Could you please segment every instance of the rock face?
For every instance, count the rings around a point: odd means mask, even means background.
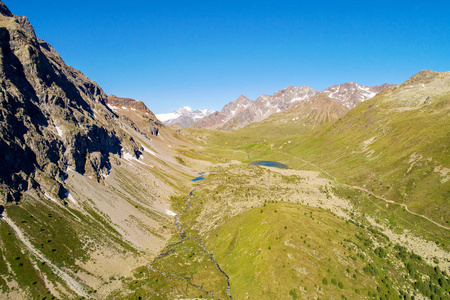
[[[0,1],[0,14],[7,17],[12,17],[13,15],[4,3]]]
[[[129,99],[109,98],[97,84],[86,77],[79,71],[65,64],[57,52],[46,42],[37,38],[33,28],[26,17],[15,16],[0,2],[0,166],[0,188],[4,194],[4,201],[17,200],[20,193],[30,188],[35,188],[60,195],[64,193],[62,186],[62,179],[67,169],[72,168],[82,174],[88,172],[99,179],[110,171],[110,154],[120,155],[124,150],[138,156],[141,148],[134,140],[121,129],[122,121],[118,114],[107,107],[106,103],[116,103],[122,101],[123,105],[139,109],[147,118],[148,134],[157,134],[162,125],[142,102],[135,102]]]
[[[243,111],[235,116],[232,121],[230,121],[221,129],[228,129],[245,126],[252,123],[261,121],[273,114],[283,111],[291,106],[296,102],[305,100],[317,94],[317,91],[314,90],[307,86],[295,87],[292,86],[274,93],[272,96],[266,95],[262,95],[253,102]]]
[[[345,106],[350,109],[354,108],[356,106],[362,102],[373,97],[378,93],[395,85],[386,83],[382,85],[378,86],[363,86],[353,82],[350,82],[339,85],[334,85],[328,88],[321,92],[322,93],[330,98],[338,100]]]
[[[396,85],[385,84],[371,87],[367,86],[362,86],[352,82],[339,85],[335,85],[326,89],[321,92],[314,90],[307,86],[295,87],[292,86],[277,92],[272,95],[262,95],[254,101],[249,100],[243,95],[235,101],[228,104],[219,112],[217,112],[197,122],[193,127],[198,128],[208,128],[225,130],[239,128],[255,122],[259,122],[276,113],[282,112],[292,107],[298,103],[312,98],[317,95],[321,94],[331,99],[337,100],[345,106],[350,109],[362,102],[374,96],[379,92]],[[233,106],[235,102],[242,101],[241,97],[245,97],[246,102],[238,110],[232,109],[228,109],[229,106]]]
[[[184,128],[192,126],[195,122],[215,112],[209,109],[199,110],[194,110],[187,106],[182,108],[177,109],[171,113],[161,114],[157,114],[156,117],[165,124],[169,126],[176,125],[180,128]]]
[[[198,128],[216,128],[226,123],[234,117],[243,111],[252,104],[252,101],[248,99],[245,95],[241,95],[240,97],[224,106],[220,112],[213,113],[197,122],[193,127]]]
[[[106,99],[106,103],[108,107],[112,109],[115,113],[119,115],[120,120],[132,127],[136,131],[145,135],[148,137],[152,135],[156,136],[159,134],[159,130],[165,126],[158,120],[153,112],[147,108],[147,106],[141,101],[137,101],[133,99],[127,98],[121,98],[114,95],[109,95]]]

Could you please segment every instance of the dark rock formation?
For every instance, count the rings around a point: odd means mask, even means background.
[[[107,96],[97,84],[86,77],[79,71],[65,64],[62,59],[52,46],[36,37],[34,29],[26,17],[14,16],[2,2],[0,2],[0,163],[0,188],[5,202],[16,201],[20,198],[20,193],[31,188],[37,188],[56,195],[64,194],[62,177],[69,166],[81,174],[88,173],[99,179],[110,171],[111,166],[110,155],[120,155],[125,150],[138,156],[140,147],[134,140],[121,129],[123,125],[119,116],[106,106]],[[148,132],[156,135],[162,125],[143,103],[129,99],[128,104],[133,103],[134,107],[145,115]]]

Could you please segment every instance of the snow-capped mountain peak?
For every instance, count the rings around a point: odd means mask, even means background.
[[[210,109],[195,110],[188,106],[186,106],[177,109],[170,113],[156,114],[156,116],[159,120],[165,124],[171,126],[169,125],[177,124],[179,127],[184,128],[188,127],[195,123],[196,121],[213,113],[214,111]]]
[[[330,98],[338,100],[347,107],[351,109],[360,103],[375,96],[379,92],[384,89],[389,87],[393,85],[386,84],[382,86],[365,86],[353,82],[349,82],[339,85],[334,85],[321,92]]]

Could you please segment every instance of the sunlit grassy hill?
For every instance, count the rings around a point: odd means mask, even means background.
[[[378,195],[407,205],[410,210],[426,215],[441,224],[449,226],[450,218],[449,212],[450,184],[450,157],[449,153],[450,131],[450,72],[441,72],[424,71],[417,74],[400,86],[383,92],[372,99],[365,101],[341,118],[305,135],[300,136],[285,146],[284,150],[288,153],[312,161],[334,176],[348,184],[362,186]]]

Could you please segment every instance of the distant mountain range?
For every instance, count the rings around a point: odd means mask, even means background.
[[[242,95],[236,100],[224,106],[220,112],[215,112],[203,118],[195,123],[192,127],[199,128],[205,128],[226,130],[239,128],[255,122],[259,122],[276,113],[282,112],[294,106],[298,103],[310,99],[319,94],[331,99],[336,100],[348,109],[352,109],[357,105],[362,102],[373,97],[378,93],[395,85],[386,83],[379,86],[364,86],[353,82],[350,82],[339,85],[334,85],[320,92],[313,89],[308,86],[295,87],[291,86],[277,92],[272,95],[262,95],[254,101],[249,100],[246,96]]]
[[[209,109],[199,110],[193,110],[190,106],[185,106],[185,107],[177,109],[171,113],[156,114],[156,116],[160,121],[169,126],[175,124],[181,128],[191,127],[195,122],[215,112]]]

